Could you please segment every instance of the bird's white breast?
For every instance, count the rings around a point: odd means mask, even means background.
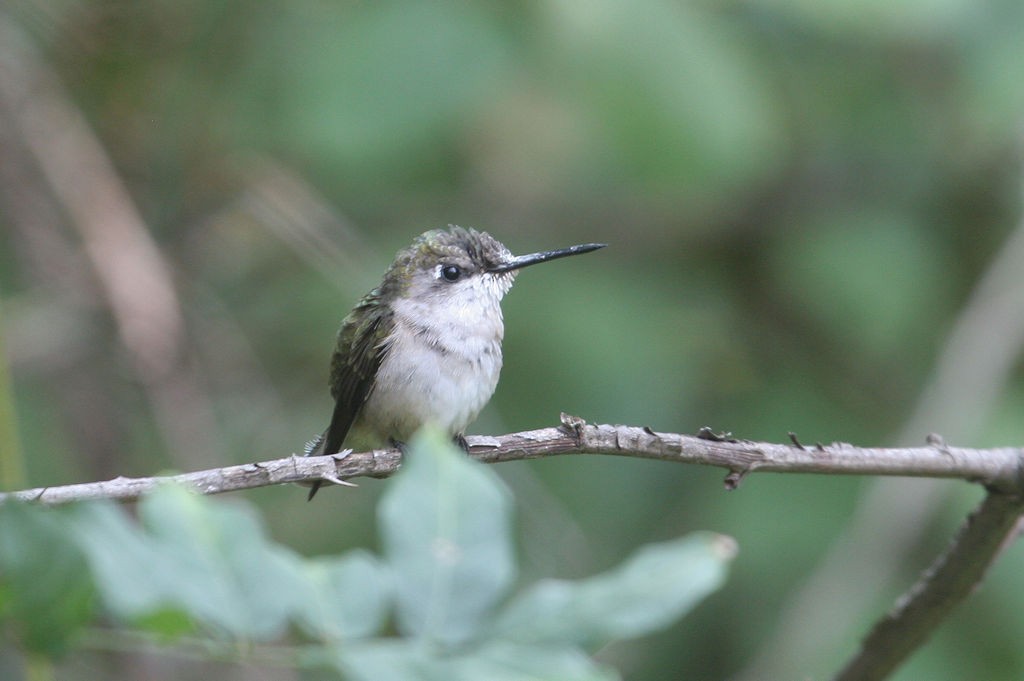
[[[405,441],[423,424],[430,422],[453,434],[460,434],[476,417],[494,393],[502,365],[501,342],[504,334],[500,300],[508,286],[485,275],[444,292],[451,294],[440,298],[402,298],[394,302],[394,330],[387,342],[389,347],[355,428],[365,435],[372,434],[378,439]]]

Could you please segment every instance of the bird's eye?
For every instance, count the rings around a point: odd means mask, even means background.
[[[442,265],[441,270],[441,274],[444,279],[449,282],[455,282],[461,277],[463,273],[460,267],[453,265]]]

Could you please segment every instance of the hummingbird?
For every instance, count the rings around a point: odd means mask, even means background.
[[[344,445],[355,450],[389,445],[401,448],[418,428],[429,422],[443,429],[465,449],[464,432],[494,394],[502,364],[503,317],[500,303],[522,267],[601,249],[607,244],[591,243],[517,256],[486,232],[455,226],[423,232],[410,246],[398,252],[379,285],[363,297],[341,323],[331,360],[329,386],[336,405],[327,430],[306,445],[306,455],[338,454]],[[324,481],[314,482],[307,498],[311,500]]]

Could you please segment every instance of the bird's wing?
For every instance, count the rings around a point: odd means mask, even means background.
[[[367,398],[372,387],[375,375],[388,350],[387,335],[381,328],[392,323],[390,312],[383,309],[374,298],[375,291],[360,303],[344,320],[338,335],[337,345],[331,360],[330,383],[331,393],[335,400],[335,406],[330,424],[324,434],[306,450],[309,455],[338,454],[351,427]],[[318,481],[312,483],[307,499],[311,501],[324,482]]]
[[[340,451],[345,438],[369,394],[376,374],[388,350],[387,340],[388,334],[381,329],[392,323],[392,313],[373,299],[372,295],[363,300],[344,321],[340,330],[336,349],[332,357],[330,379],[331,393],[336,402],[331,421],[324,439],[323,454],[334,454]]]

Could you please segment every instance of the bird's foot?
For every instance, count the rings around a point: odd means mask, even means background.
[[[305,443],[303,447],[303,456],[313,456],[317,449],[321,447],[324,441],[324,435],[320,434]]]
[[[320,479],[310,483],[299,483],[301,484],[310,484],[310,490],[307,497],[307,502],[312,500],[321,487],[325,484],[331,484],[349,487],[355,487],[359,486],[334,475],[327,473],[322,473]],[[322,442],[322,437],[307,443],[305,455],[309,456],[315,453],[316,448],[320,446]],[[350,448],[331,455],[335,462],[339,461],[353,452]],[[308,446],[312,444],[312,449]]]

